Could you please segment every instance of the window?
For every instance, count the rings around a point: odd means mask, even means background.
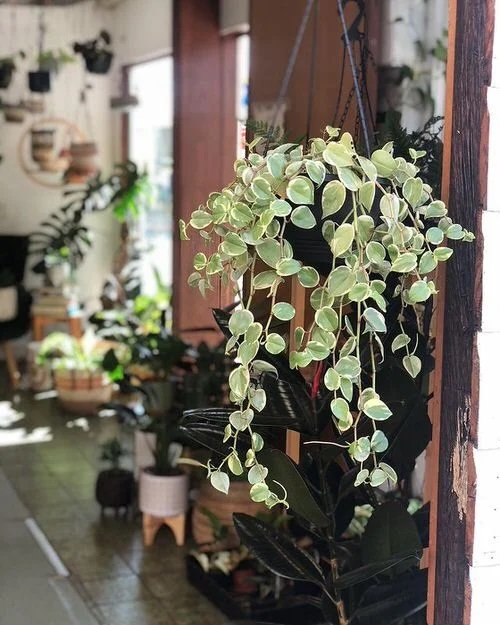
[[[141,271],[142,291],[149,295],[156,291],[155,270],[164,284],[171,285],[172,281],[173,228],[172,211],[173,137],[173,60],[171,56],[131,66],[128,71],[129,88],[131,93],[139,97],[139,104],[129,112],[129,156],[141,169],[146,168],[152,185],[152,197],[149,210],[142,212],[132,232],[138,240],[142,254]]]

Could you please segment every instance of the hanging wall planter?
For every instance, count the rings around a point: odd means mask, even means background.
[[[5,59],[0,62],[0,89],[7,89],[10,85],[15,70],[15,66],[11,59]]]
[[[100,74],[106,74],[109,72],[114,55],[110,48],[111,42],[111,37],[107,31],[102,30],[96,39],[81,43],[75,43],[73,47],[74,52],[83,56],[86,68],[89,73]]]
[[[54,156],[54,141],[55,129],[42,128],[40,129],[35,129],[31,130],[31,156],[34,161],[41,164],[52,160]]]
[[[96,142],[80,142],[78,143],[72,143],[70,147],[70,166],[66,173],[66,180],[70,183],[79,183],[84,182],[90,177],[96,173],[98,169],[96,159],[98,152]]]
[[[5,102],[2,106],[4,114],[5,121],[12,123],[20,123],[24,122],[25,116],[25,109],[21,103],[17,104],[5,104]]]
[[[51,84],[49,71],[38,69],[40,70],[29,72],[28,76],[29,88],[31,92],[38,93],[46,93],[50,91]]]

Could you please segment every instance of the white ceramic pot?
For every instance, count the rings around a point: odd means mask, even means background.
[[[134,475],[137,480],[141,472],[144,468],[152,466],[154,463],[154,451],[156,444],[156,434],[152,432],[147,432],[139,430],[135,430],[134,435]]]
[[[166,476],[159,476],[152,473],[146,469],[141,471],[139,481],[139,507],[142,512],[159,518],[170,517],[174,517],[183,514],[187,511],[188,505],[189,480],[188,475],[182,473],[178,475]]]
[[[68,283],[71,273],[71,267],[69,263],[63,262],[52,265],[47,268],[47,276],[52,286],[58,288],[62,287]]]

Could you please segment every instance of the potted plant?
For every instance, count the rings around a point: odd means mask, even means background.
[[[34,93],[46,93],[50,91],[51,87],[51,75],[49,71],[39,68],[38,70],[30,71],[28,73],[28,83],[30,91]]]
[[[22,51],[20,51],[16,54],[11,56],[0,58],[0,89],[8,89],[11,83],[16,67],[15,59],[18,55],[21,59],[25,58],[25,53]]]
[[[178,435],[177,426],[179,415],[172,411],[160,419],[155,419],[156,442],[154,452],[154,464],[142,470],[139,477],[139,508],[143,514],[144,541],[147,546],[152,544],[157,530],[163,522],[172,528],[178,545],[182,545],[184,541],[185,523],[185,516],[188,506],[189,476],[179,468],[178,463],[182,449],[182,445],[175,441]]]
[[[51,287],[61,288],[68,284],[71,276],[72,265],[71,262],[71,252],[69,247],[65,245],[58,248],[49,248],[46,253],[44,259],[44,263],[46,271],[46,277]]]
[[[46,71],[57,74],[64,65],[75,62],[76,58],[63,49],[59,49],[57,50],[47,50],[40,53],[38,57],[38,65],[40,70]]]
[[[75,43],[73,47],[74,53],[82,55],[88,72],[98,74],[107,74],[111,66],[113,58],[113,53],[111,49],[111,37],[108,31],[102,29],[97,38],[81,43]]]
[[[105,351],[109,350],[109,345],[90,344],[90,342],[82,341],[64,333],[54,332],[49,335],[42,341],[37,358],[37,363],[42,366],[46,361],[51,361],[55,388],[58,393],[59,400],[65,409],[72,412],[93,414],[99,405],[110,401],[112,393],[112,384],[109,378],[102,369],[102,362]]]
[[[117,511],[123,507],[127,511],[132,502],[134,486],[134,479],[131,471],[124,469],[120,466],[120,459],[125,453],[119,439],[114,438],[107,441],[101,445],[101,460],[110,464],[110,468],[100,471],[96,480],[95,493],[96,499],[100,506],[103,513],[106,508],[112,508]]]
[[[34,161],[40,164],[46,161],[51,161],[54,157],[54,140],[55,130],[51,128],[44,128],[33,128],[30,133],[31,137],[31,154],[33,161]]]
[[[25,118],[26,111],[22,102],[17,103],[12,103],[2,102],[1,106],[3,111],[4,117],[6,122],[15,123],[23,123]]]
[[[247,475],[252,501],[288,508],[301,525],[311,528],[307,549],[259,519],[237,513],[234,520],[242,542],[274,572],[286,578],[305,581],[315,586],[326,621],[338,623],[393,622],[423,609],[426,591],[425,573],[418,566],[425,535],[414,513],[408,511],[408,496],[402,487],[431,436],[422,384],[430,365],[428,319],[436,289],[432,277],[437,264],[448,260],[454,251],[444,240],[471,242],[475,236],[450,219],[445,206],[418,172],[426,152],[409,148],[409,158],[395,157],[392,142],[363,157],[355,148],[351,135],[328,126],[324,136],[312,139],[306,147],[288,143],[260,155],[251,143],[248,157],[235,162],[235,180],[220,192],[211,194],[206,204],[193,212],[189,224],[180,223],[181,238],[186,239],[192,231],[202,231],[205,240],[220,241],[212,254],[196,253],[189,283],[205,294],[219,278],[235,286],[246,275],[249,286],[238,307],[228,317],[216,314],[227,339],[227,352],[237,353],[240,363],[230,374],[228,381],[234,409],[193,411],[184,427],[211,449],[215,457],[204,465],[212,485],[223,494],[229,490],[230,474]],[[285,232],[291,223],[306,233],[318,224],[312,209],[321,188],[322,232],[331,253],[331,264],[323,276],[305,258],[299,261]],[[270,430],[282,427],[302,433],[300,466],[282,453]],[[287,280],[307,289],[305,315],[308,325],[287,329],[297,312],[280,287]],[[370,504],[374,509],[361,538],[346,544],[341,538],[359,504]],[[258,315],[253,305],[258,289],[268,296],[269,310]],[[381,487],[388,484],[396,491],[385,495]],[[315,549],[321,555],[319,560],[310,557]]]

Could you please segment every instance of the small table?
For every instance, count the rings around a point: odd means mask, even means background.
[[[43,340],[45,327],[51,325],[58,323],[67,323],[69,327],[69,334],[78,339],[82,337],[83,333],[83,318],[81,313],[77,313],[70,315],[49,315],[33,314],[32,321],[32,325],[33,341],[39,341]]]

